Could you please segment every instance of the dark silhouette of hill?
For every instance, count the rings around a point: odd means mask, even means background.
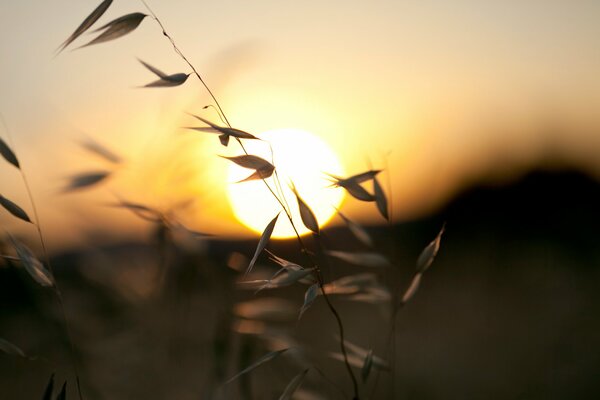
[[[502,224],[518,224],[524,227],[539,228],[543,230],[575,225],[586,228],[600,221],[600,183],[581,173],[572,171],[556,172],[534,171],[515,182],[507,185],[473,187],[465,191],[448,204],[441,213],[452,219],[456,219],[478,225],[487,221]]]

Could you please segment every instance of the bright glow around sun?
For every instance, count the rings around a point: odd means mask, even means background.
[[[300,234],[308,233],[301,220],[296,199],[289,186],[291,180],[304,201],[312,209],[321,227],[335,215],[335,207],[339,207],[345,194],[341,189],[330,188],[325,172],[337,175],[344,175],[339,161],[335,153],[325,142],[315,135],[299,129],[276,129],[257,136],[266,141],[250,140],[243,141],[249,154],[254,154],[271,162],[271,153],[268,142],[273,147],[274,163],[280,180],[283,192],[292,211],[292,218]],[[261,180],[236,183],[254,172],[231,163],[229,174],[228,197],[236,218],[243,224],[254,231],[261,233],[267,225],[282,208]],[[278,219],[272,237],[287,238],[295,236],[292,226],[283,211]],[[266,180],[277,194],[274,176]]]

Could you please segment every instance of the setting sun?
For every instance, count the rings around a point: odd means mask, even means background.
[[[277,129],[258,135],[265,141],[245,141],[247,152],[271,161],[270,143],[273,149],[274,161],[285,198],[291,209],[293,219],[301,235],[309,232],[302,224],[295,197],[289,186],[292,181],[300,195],[312,210],[321,226],[329,221],[342,201],[344,194],[342,190],[331,188],[324,172],[343,175],[343,170],[335,153],[325,142],[315,135],[299,129]],[[239,183],[235,183],[249,176],[252,171],[231,163],[229,175],[228,197],[236,218],[247,227],[257,232],[262,232],[266,226],[282,208],[260,180]],[[278,221],[272,236],[278,238],[294,237],[294,232],[288,220],[282,215]],[[267,182],[277,192],[276,186],[273,178],[268,178]]]

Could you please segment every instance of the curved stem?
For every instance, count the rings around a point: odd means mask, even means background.
[[[282,192],[283,200],[279,198],[263,177],[262,180],[269,191],[275,198],[281,206],[292,226],[299,244],[302,249],[314,267],[316,272],[318,283],[328,307],[334,316],[336,320],[340,334],[341,342],[340,346],[344,357],[344,362],[349,375],[352,381],[354,392],[354,400],[359,400],[358,385],[356,378],[349,363],[345,346],[344,337],[344,327],[340,316],[338,312],[331,302],[328,296],[323,290],[324,282],[320,269],[317,264],[312,258],[293,221],[290,210],[286,206],[287,202]],[[145,0],[140,0],[158,24],[162,30],[163,35],[169,40],[175,52],[187,63],[209,94],[215,103],[216,107],[222,116],[227,125],[232,127],[217,99],[206,83],[191,62],[185,56],[176,44],[174,40],[167,32],[161,21],[149,6]],[[236,138],[244,152],[248,154],[241,140]],[[281,189],[281,184],[276,173],[276,183]]]
[[[183,59],[192,70],[194,75],[198,78],[213,100],[218,110],[222,116],[227,125],[231,128],[231,125],[224,112],[220,104],[215,96],[209,87],[194,66],[186,57],[178,47],[175,42],[173,38],[167,33],[166,29],[161,21],[154,12],[148,5],[145,0],[140,0],[154,19],[158,24],[162,30],[163,35],[168,39],[173,47],[174,51]]]
[[[76,380],[79,400],[83,400],[78,369],[75,355],[76,351],[72,337],[68,320],[65,309],[63,297],[57,281],[54,278],[54,291],[56,295],[64,324],[65,332],[70,350],[71,361]],[[54,272],[47,249],[43,233],[42,232],[38,210],[26,175],[21,164],[18,169],[26,191],[33,213],[34,219],[34,223],[39,239],[46,264],[51,274],[54,276]],[[6,134],[12,148],[15,149],[12,135],[2,113],[0,113],[0,120],[5,128]]]

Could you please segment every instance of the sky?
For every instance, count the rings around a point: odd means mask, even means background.
[[[573,167],[600,178],[599,108],[600,104],[600,3],[593,1],[371,1],[284,2],[271,0],[202,2],[192,0],[148,1],[182,50],[207,81],[234,126],[257,134],[279,128],[297,128],[316,134],[334,150],[349,175],[372,167],[387,168],[382,180],[391,182],[391,195],[396,221],[404,221],[432,213],[466,186],[479,182],[498,182],[514,179],[529,169]],[[216,155],[234,155],[236,148],[223,149],[213,135],[201,135],[180,129],[192,122],[186,112],[195,112],[216,121],[216,114],[201,107],[212,102],[198,81],[192,79],[181,87],[165,89],[138,89],[154,78],[135,58],[172,73],[190,70],[174,52],[154,21],[147,18],[136,31],[118,40],[54,56],[54,51],[100,1],[59,0],[47,2],[25,0],[0,3],[0,55],[0,108],[39,205],[42,224],[47,227],[53,248],[145,233],[146,225],[124,211],[107,206],[118,197],[169,209],[190,198],[196,201],[177,216],[192,228],[232,236],[256,235],[235,220],[227,200],[228,162]],[[66,177],[77,173],[108,168],[104,162],[83,151],[77,143],[88,136],[112,149],[126,160],[106,184],[84,193],[60,194]],[[7,165],[0,166],[0,192],[30,210],[19,175]],[[382,223],[374,206],[348,199],[341,206],[346,214],[365,223]],[[105,23],[126,13],[145,10],[139,1],[116,0],[100,22]],[[8,229],[32,233],[16,221],[1,213],[0,220]],[[73,48],[91,37],[86,34]]]

